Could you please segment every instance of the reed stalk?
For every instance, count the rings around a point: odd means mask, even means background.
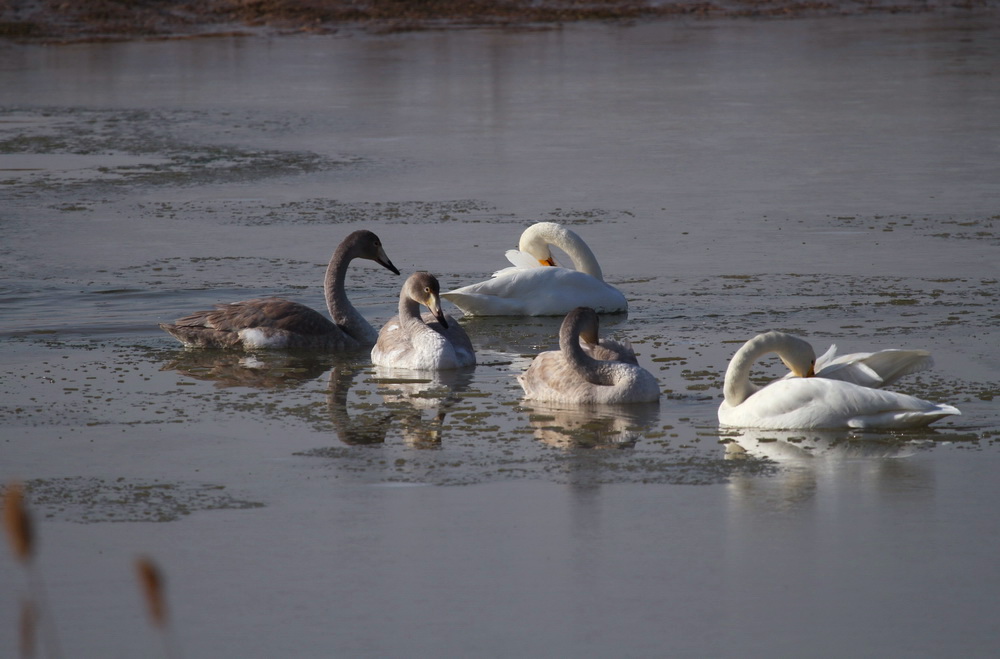
[[[25,502],[24,488],[20,482],[13,482],[8,484],[4,491],[3,512],[4,525],[14,556],[23,566],[27,574],[29,585],[29,599],[22,604],[20,627],[20,641],[22,657],[33,657],[35,652],[35,639],[39,630],[49,657],[59,659],[62,654],[53,616],[48,605],[42,578],[36,563],[37,546],[32,518]]]
[[[179,659],[180,654],[171,633],[166,602],[165,584],[161,570],[153,560],[145,556],[141,556],[135,560],[135,566],[142,593],[145,601],[148,614],[152,624],[158,631],[163,645],[164,656],[170,659]]]

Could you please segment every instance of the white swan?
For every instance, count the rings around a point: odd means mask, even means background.
[[[934,403],[904,394],[871,388],[850,382],[814,376],[815,354],[809,343],[799,338],[780,332],[768,332],[750,339],[735,353],[726,372],[724,386],[724,400],[718,410],[718,419],[722,425],[766,429],[856,428],[877,428],[898,429],[925,426],[948,415],[959,415],[960,411],[951,405]],[[775,352],[797,377],[777,380],[763,387],[753,384],[749,377],[752,364],[762,356]]]
[[[349,301],[345,289],[346,274],[350,262],[357,257],[372,260],[398,275],[399,271],[388,258],[378,237],[370,231],[360,230],[349,234],[335,250],[327,267],[324,282],[325,299],[332,321],[307,306],[277,297],[259,298],[215,306],[214,310],[200,311],[179,319],[173,324],[159,324],[161,328],[189,347],[254,349],[273,348],[307,348],[340,351],[374,344],[378,333]]]
[[[476,365],[476,357],[472,344],[466,332],[454,319],[443,312],[440,305],[440,288],[437,279],[428,272],[416,272],[407,279],[401,291],[399,301],[399,313],[385,324],[379,334],[371,355],[372,362],[377,366],[424,370],[444,370]],[[427,306],[431,313],[421,317],[419,309],[420,304]]]
[[[933,360],[928,350],[915,350],[889,349],[876,352],[860,352],[837,356],[837,345],[833,345],[815,361],[815,376],[855,383],[866,387],[879,388],[889,385],[906,375],[925,370],[933,366]],[[788,373],[785,378],[796,377],[794,373]]]
[[[526,399],[565,404],[611,404],[652,402],[658,400],[660,393],[659,384],[651,373],[634,363],[596,360],[588,355],[581,344],[581,339],[588,343],[596,343],[598,331],[598,315],[591,307],[579,307],[568,313],[561,326],[559,336],[560,350],[543,352],[536,357],[526,371],[517,377],[524,391]]]
[[[557,223],[542,222],[532,225],[521,234],[518,250],[510,250],[505,254],[514,266],[496,271],[491,279],[443,293],[444,297],[458,306],[468,315],[494,316],[517,315],[536,316],[563,315],[579,306],[588,306],[601,313],[624,313],[629,309],[624,294],[603,281],[603,273],[593,252],[575,232]],[[562,250],[573,260],[575,269],[559,267],[550,252],[550,244]]]

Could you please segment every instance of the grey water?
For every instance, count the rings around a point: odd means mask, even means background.
[[[984,13],[759,21],[687,21],[340,37],[227,38],[0,48],[0,480],[26,483],[40,543],[37,564],[60,642],[68,656],[133,657],[158,653],[160,640],[147,623],[131,563],[139,554],[151,556],[166,573],[172,641],[184,657],[654,656],[716,657],[995,656],[998,600],[1000,377],[1000,18]],[[156,325],[218,303],[274,293],[323,309],[322,272],[335,245],[356,227],[374,229],[402,274],[426,268],[450,288],[489,277],[525,227],[540,219],[568,223],[593,247],[608,279],[630,300],[629,316],[603,318],[602,331],[629,339],[664,389],[660,404],[608,409],[555,409],[524,402],[515,378],[539,351],[554,348],[560,318],[463,319],[481,361],[472,372],[403,378],[373,369],[367,355],[243,354],[183,349]],[[766,329],[783,329],[846,352],[913,346],[933,351],[935,368],[900,381],[896,389],[959,406],[963,415],[911,432],[753,432],[718,428],[715,415],[727,360],[743,341]],[[367,262],[353,265],[348,285],[350,297],[376,327],[393,315],[402,279]],[[16,652],[18,609],[31,584],[7,551],[0,564],[0,649]],[[772,360],[756,371],[761,380],[781,373]]]

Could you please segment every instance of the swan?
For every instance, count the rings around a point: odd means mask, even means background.
[[[348,350],[373,344],[377,338],[376,331],[348,300],[345,289],[346,274],[350,262],[357,257],[372,260],[396,274],[401,274],[387,256],[379,238],[372,231],[360,230],[349,234],[334,251],[325,274],[324,291],[327,305],[332,321],[307,306],[277,297],[258,298],[232,303],[216,305],[213,310],[199,311],[179,319],[173,324],[159,324],[161,328],[189,347],[252,349],[301,348],[336,350]]]
[[[574,404],[610,404],[655,402],[660,397],[659,384],[651,373],[636,364],[620,361],[597,360],[589,356],[581,345],[581,340],[591,344],[596,343],[598,331],[598,316],[593,308],[579,307],[568,313],[560,328],[559,339],[560,350],[540,353],[526,371],[517,377],[524,391],[526,399],[553,403]]]
[[[934,403],[904,394],[867,387],[852,382],[815,376],[816,357],[811,345],[802,339],[782,332],[767,332],[747,341],[734,355],[726,372],[724,384],[724,399],[717,412],[721,425],[767,429],[867,428],[901,429],[925,426],[945,416],[962,414],[952,405]],[[750,382],[750,369],[756,360],[768,353],[776,353],[797,377],[775,380],[762,388]]]
[[[933,360],[929,351],[921,350],[888,349],[876,352],[861,352],[837,356],[837,346],[834,344],[822,355],[815,360],[815,376],[855,383],[866,387],[879,388],[889,385],[906,375],[925,370],[933,366]],[[796,377],[794,373],[788,373],[785,378]]]
[[[506,255],[513,265],[495,272],[491,279],[446,292],[441,295],[456,305],[467,315],[493,316],[520,315],[532,316],[563,315],[579,306],[588,306],[601,313],[623,313],[628,311],[627,301],[621,292],[603,281],[603,274],[595,255],[579,235],[567,227],[551,222],[540,222],[529,227],[521,234],[518,250],[509,250]],[[568,253],[576,269],[558,267],[551,253],[550,244]]]
[[[436,278],[428,272],[416,272],[407,279],[400,293],[398,313],[383,326],[371,354],[372,362],[377,366],[424,370],[444,370],[476,365],[475,353],[467,333],[454,319],[443,312],[440,305],[440,286]],[[419,310],[420,303],[427,306],[431,313],[421,317]]]

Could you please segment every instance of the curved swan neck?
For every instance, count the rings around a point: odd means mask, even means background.
[[[781,332],[772,331],[758,335],[745,343],[734,355],[730,362],[726,372],[724,384],[724,396],[727,403],[734,406],[740,404],[762,388],[750,382],[750,372],[754,363],[764,355],[772,353],[778,354],[786,364],[810,361],[809,357],[812,353],[812,348],[807,342],[794,336]]]
[[[400,296],[398,307],[398,315],[401,323],[416,322],[425,324],[421,315],[420,308],[420,304],[409,296],[405,290]]]
[[[324,292],[329,313],[333,322],[338,322],[341,317],[353,310],[353,306],[347,298],[345,287],[346,275],[350,263],[356,256],[356,241],[346,240],[338,246],[333,254],[326,270],[324,282]]]
[[[570,368],[580,377],[590,383],[601,385],[612,385],[613,381],[607,362],[602,362],[587,355],[581,345],[580,338],[581,331],[588,323],[593,323],[596,332],[597,315],[592,309],[578,308],[571,312],[563,322],[560,329],[559,340],[560,350]]]
[[[544,254],[549,252],[547,245],[552,245],[564,251],[571,259],[576,270],[583,272],[603,281],[603,273],[594,253],[578,234],[568,228],[554,222],[542,222],[531,226],[523,232],[519,242],[519,249],[537,256],[541,250]]]

